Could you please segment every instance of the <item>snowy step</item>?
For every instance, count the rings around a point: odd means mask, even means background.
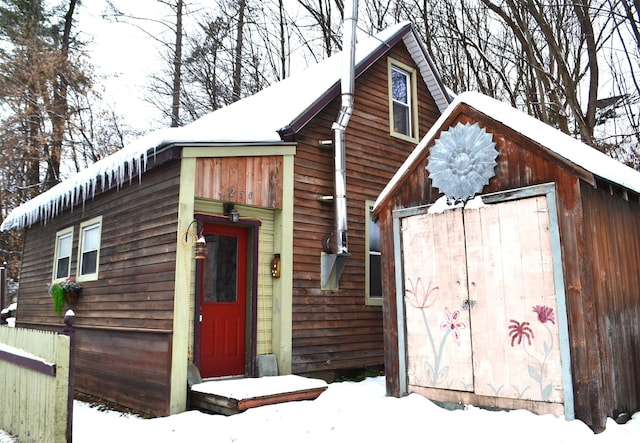
[[[228,415],[232,415],[251,408],[284,402],[304,400],[312,400],[316,398],[327,389],[327,384],[322,380],[307,378],[295,375],[284,375],[255,378],[246,378],[226,379],[206,381],[192,386],[190,396],[190,404],[192,408]]]

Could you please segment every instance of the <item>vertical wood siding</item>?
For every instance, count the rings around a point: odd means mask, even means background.
[[[282,209],[282,156],[249,156],[247,157],[234,157],[202,158],[197,160],[196,173],[196,184],[195,195],[203,198],[264,207],[274,209]]]
[[[605,187],[599,190],[584,184],[582,190],[585,225],[588,232],[586,245],[587,255],[585,262],[596,322],[590,325],[589,332],[597,337],[598,354],[600,358],[598,370],[602,383],[597,403],[592,405],[598,412],[614,417],[621,411],[631,412],[640,410],[640,277],[638,273],[640,266],[640,206],[637,195],[628,200]]]
[[[54,366],[56,375],[46,374],[29,369],[4,360],[0,357],[0,372],[2,379],[0,386],[0,428],[18,437],[20,442],[45,442],[60,443],[66,441],[68,406],[68,395],[70,342],[69,337],[50,332],[19,328],[0,327],[0,344],[4,344],[3,351],[10,353],[14,349],[21,354],[26,351],[26,359],[39,359]]]
[[[322,243],[324,238],[334,230],[334,206],[318,202],[317,197],[334,194],[333,183],[334,160],[332,146],[320,146],[317,142],[332,139],[331,127],[338,113],[339,97],[324,110],[299,134],[295,162],[294,254],[292,372],[301,373],[357,368],[383,364],[383,341],[382,308],[378,306],[365,306],[365,260],[369,259],[365,246],[365,199],[374,200],[412,150],[415,144],[389,136],[387,58],[383,57],[362,76],[356,80],[354,112],[346,132],[347,208],[348,214],[349,257],[337,291],[322,291],[320,279]],[[420,136],[427,132],[440,114],[422,79],[418,77],[419,119]],[[415,66],[404,45],[400,44],[388,55],[409,66]]]
[[[78,348],[76,359],[76,389],[137,409],[159,415],[166,414],[168,408],[174,285],[179,163],[174,162],[156,168],[145,174],[140,183],[136,181],[108,191],[78,207],[51,220],[45,225],[34,226],[26,231],[17,323],[24,326],[51,329],[62,328],[62,321],[55,316],[47,287],[52,271],[56,231],[74,226],[71,276],[76,274],[79,226],[81,222],[102,215],[102,231],[98,281],[83,282],[83,294],[75,310]]]

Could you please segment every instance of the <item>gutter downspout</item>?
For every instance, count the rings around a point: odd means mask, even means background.
[[[345,132],[353,111],[354,103],[355,75],[355,54],[358,4],[357,0],[346,0],[344,8],[343,31],[343,54],[341,84],[341,108],[332,127],[333,134],[335,175],[335,189],[334,202],[335,224],[336,253],[323,255],[322,278],[322,288],[327,288],[330,279],[335,279],[333,284],[337,288],[344,266],[349,255],[348,248],[347,219],[346,185]]]
[[[343,46],[343,59],[341,85],[342,97],[342,105],[336,120],[332,126],[334,138],[335,162],[335,218],[337,255],[348,255],[346,187],[345,132],[353,111],[355,82],[355,53],[358,0],[345,1],[344,15]]]

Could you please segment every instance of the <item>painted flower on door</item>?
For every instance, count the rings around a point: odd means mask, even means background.
[[[430,282],[425,289],[420,277],[418,277],[415,282],[408,278],[408,287],[405,291],[405,299],[412,308],[420,310],[426,333],[427,346],[430,350],[431,358],[426,358],[423,363],[424,373],[426,380],[430,386],[437,386],[445,382],[449,374],[449,367],[443,359],[445,351],[445,344],[451,334],[456,344],[460,345],[460,330],[465,329],[467,325],[460,320],[460,311],[451,311],[445,306],[443,313],[443,320],[440,322],[439,329],[444,332],[440,337],[433,331],[426,314],[426,310],[433,306],[437,299],[439,287],[432,287]]]
[[[536,305],[532,311],[536,313],[538,321],[543,325],[547,332],[547,338],[543,339],[541,351],[535,349],[534,341],[535,337],[530,322],[511,319],[508,328],[509,337],[511,338],[511,346],[521,345],[524,353],[527,357],[527,370],[530,378],[538,384],[542,400],[549,400],[553,387],[551,383],[544,384],[545,370],[550,355],[554,346],[554,335],[548,323],[555,324],[555,315],[552,307]],[[523,394],[529,387],[517,387]]]

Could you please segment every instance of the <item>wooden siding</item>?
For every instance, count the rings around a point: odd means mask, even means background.
[[[282,209],[282,156],[249,156],[240,157],[198,158],[196,168],[196,183],[195,196],[202,198],[258,206],[274,209]]]
[[[601,196],[597,216],[583,212],[585,205],[592,205],[593,197],[583,198],[582,194],[595,183],[594,177],[586,171],[569,164],[535,143],[510,129],[465,105],[460,105],[442,126],[441,130],[445,130],[459,122],[466,123],[477,122],[492,134],[500,154],[497,160],[496,174],[482,193],[496,192],[543,183],[556,183],[558,211],[569,330],[572,378],[574,389],[575,416],[594,428],[603,429],[607,415],[611,415],[614,401],[621,407],[630,404],[630,394],[615,391],[623,388],[605,387],[610,391],[603,396],[603,390],[612,376],[607,368],[630,354],[612,354],[629,349],[634,333],[637,341],[637,329],[633,329],[626,321],[640,321],[637,304],[632,305],[627,313],[616,312],[622,301],[614,302],[615,286],[631,285],[633,277],[621,282],[619,274],[633,275],[637,273],[636,262],[630,261],[616,271],[611,268],[603,270],[593,258],[595,251],[612,251],[610,242],[617,241],[619,245],[637,241],[637,223],[630,214],[639,214],[628,208],[622,222],[616,217],[605,223],[604,213],[618,211],[620,203],[605,203],[613,206],[603,209],[605,197]],[[422,157],[417,159],[376,212],[381,226],[383,293],[386,301],[384,314],[385,324],[390,326],[385,330],[385,365],[388,393],[400,395],[398,363],[397,330],[395,296],[395,276],[393,230],[393,210],[433,203],[440,195],[437,189],[432,189],[426,168],[428,149]],[[610,322],[619,326],[620,342],[610,346],[608,332]],[[600,220],[599,243],[592,238],[593,220]],[[618,283],[609,282],[609,274],[617,278]],[[633,376],[628,362],[624,371]],[[622,237],[623,228],[627,238],[631,232],[631,240]],[[606,275],[599,280],[589,276]],[[630,295],[634,289],[625,289]],[[601,326],[596,332],[594,324]],[[605,288],[605,294],[597,294]],[[626,294],[622,299],[633,297]],[[612,316],[602,315],[609,311]],[[437,133],[431,143],[439,137]]]
[[[383,57],[356,81],[354,112],[346,132],[346,153],[349,254],[338,291],[322,291],[320,280],[321,256],[323,239],[335,230],[333,205],[320,203],[316,197],[334,194],[334,168],[333,149],[329,146],[320,146],[318,142],[332,139],[331,127],[338,113],[340,101],[336,99],[315,118],[297,137],[298,145],[295,159],[294,256],[292,359],[292,373],[304,373],[359,368],[383,364],[383,341],[382,308],[378,306],[365,306],[365,260],[369,258],[365,246],[365,200],[374,200],[412,150],[415,144],[389,136],[387,58]],[[419,131],[421,136],[428,131],[440,114],[422,80],[418,77],[419,117]],[[415,66],[404,45],[399,44],[387,55],[409,66]]]
[[[48,280],[42,278],[51,276],[56,231],[74,226],[71,276],[76,274],[79,223],[102,215],[102,232],[98,281],[83,282],[83,295],[75,309],[78,345],[76,360],[76,389],[137,409],[160,415],[168,412],[174,284],[179,164],[174,162],[154,169],[143,176],[141,183],[135,182],[106,192],[76,208],[51,220],[45,225],[34,226],[26,231],[17,320],[18,325],[55,330],[62,327],[62,321],[54,315],[51,298],[47,291]]]
[[[22,442],[46,442],[59,443],[66,442],[69,406],[69,379],[70,337],[50,332],[21,328],[0,327],[0,343],[7,346],[0,353],[0,371],[2,378],[0,385],[0,428],[12,435],[16,436]]]
[[[596,321],[589,326],[588,332],[597,337],[597,352],[592,353],[600,358],[593,370],[597,372],[596,380],[601,380],[602,385],[591,405],[594,415],[616,417],[620,411],[632,412],[640,410],[640,296],[640,277],[638,273],[640,266],[640,207],[637,194],[626,197],[602,182],[602,188],[596,189],[583,183],[582,190],[586,246],[585,263],[586,278],[584,296],[589,308],[593,308]]]

